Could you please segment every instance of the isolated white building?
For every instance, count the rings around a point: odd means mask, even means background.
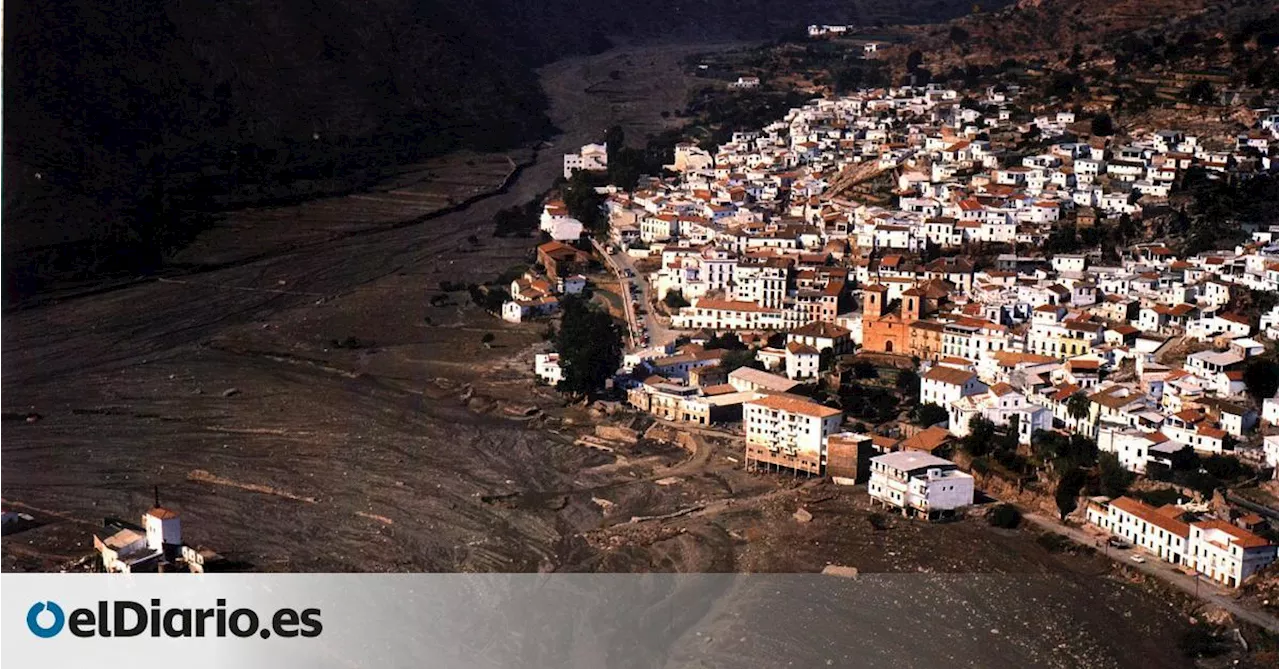
[[[902,450],[871,458],[871,470],[868,491],[872,499],[891,507],[901,509],[904,515],[922,515],[930,520],[953,515],[956,510],[973,504],[974,482],[972,476],[959,470],[953,462],[920,451]]]
[[[559,353],[552,353],[535,354],[535,375],[540,379],[550,385],[555,386],[563,379],[563,371],[559,361]]]
[[[574,172],[579,170],[594,171],[606,171],[608,167],[608,154],[607,143],[589,144],[583,146],[579,153],[565,154],[563,176],[567,179],[571,178]]]

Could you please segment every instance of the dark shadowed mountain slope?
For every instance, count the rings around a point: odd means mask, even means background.
[[[190,0],[73,0],[53,4],[22,0],[5,7],[4,188],[6,296],[30,292],[46,279],[145,270],[158,265],[166,249],[182,245],[201,226],[199,212],[258,202],[264,197],[295,198],[366,185],[381,167],[458,148],[494,149],[517,145],[551,132],[533,67],[562,56],[608,48],[610,36],[629,40],[767,38],[812,22],[914,22],[947,18],[968,10],[970,3],[950,0],[928,2],[817,0],[658,0],[642,3],[619,0],[475,0],[458,4],[432,0],[229,0],[213,3]]]

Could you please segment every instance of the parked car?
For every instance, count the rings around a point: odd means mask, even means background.
[[[1120,549],[1127,549],[1131,546],[1120,539],[1113,537],[1109,539],[1108,538],[1107,543],[1110,547]]]
[[[1140,555],[1135,554],[1131,555],[1129,559],[1133,562],[1141,564],[1146,562],[1144,557]]]

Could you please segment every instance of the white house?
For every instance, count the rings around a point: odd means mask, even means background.
[[[956,510],[972,505],[974,497],[974,482],[972,476],[959,470],[955,464],[947,460],[917,450],[904,450],[885,454],[872,458],[868,492],[872,499],[891,507],[901,509],[904,515],[922,515],[930,520],[953,515]]]
[[[559,361],[559,353],[552,353],[535,354],[535,375],[540,379],[550,385],[555,386],[563,379],[563,371]]]
[[[594,171],[606,171],[608,167],[608,152],[607,143],[589,144],[583,146],[579,153],[565,154],[564,159],[563,176],[567,179],[571,178],[574,172],[579,170]]]
[[[583,228],[583,224],[569,214],[563,202],[553,201],[546,204],[540,217],[539,228],[558,241],[570,241],[580,239]]]
[[[785,366],[787,377],[794,380],[801,380],[817,378],[819,372],[820,354],[816,348],[802,343],[793,341],[786,345]]]
[[[1214,519],[1191,523],[1188,560],[1192,568],[1227,587],[1239,587],[1244,580],[1276,559],[1276,546],[1258,536],[1224,521]]]
[[[1273,478],[1280,478],[1280,435],[1269,435],[1263,438],[1263,447],[1264,461],[1265,465],[1273,470],[1272,475]]]
[[[980,381],[974,372],[938,364],[921,377],[920,402],[926,404],[935,404],[946,409],[951,413],[952,404],[964,397],[987,391],[987,386]]]

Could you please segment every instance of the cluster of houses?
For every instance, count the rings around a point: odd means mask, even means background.
[[[670,313],[670,327],[690,334],[680,344],[629,352],[618,380],[632,406],[668,420],[740,426],[748,467],[867,482],[873,500],[934,519],[973,502],[973,479],[942,457],[950,440],[965,436],[978,416],[1016,434],[1027,445],[1039,430],[1085,434],[1136,474],[1180,466],[1198,454],[1227,454],[1276,471],[1279,440],[1270,435],[1254,446],[1259,425],[1274,431],[1280,412],[1274,397],[1259,408],[1245,394],[1244,369],[1280,336],[1280,307],[1252,318],[1235,310],[1234,296],[1248,290],[1275,292],[1280,284],[1280,226],[1263,226],[1236,248],[1181,257],[1162,243],[1141,243],[1115,253],[1044,254],[1041,248],[1060,225],[1134,224],[1162,209],[1179,178],[1194,167],[1212,179],[1275,170],[1277,128],[1271,125],[1238,137],[1201,137],[1170,129],[1122,139],[1088,138],[1088,122],[1067,111],[1020,117],[1013,104],[1017,89],[991,88],[973,104],[962,103],[959,92],[934,85],[865,91],[847,98],[815,100],[757,131],[739,132],[713,153],[689,144],[676,147],[672,178],[644,180],[636,191],[607,196],[611,242],[657,267],[645,277],[658,301],[675,292],[689,304]],[[847,430],[840,410],[815,402],[803,391],[829,370],[831,358],[855,351],[911,361],[920,371],[920,401],[945,409],[946,420],[922,430],[860,435]],[[1242,529],[1207,520],[1188,523],[1179,563],[1199,570],[1217,557],[1198,559],[1190,546],[1275,552],[1275,547]],[[710,347],[716,333],[730,332],[755,350],[756,365],[724,371],[725,350]],[[1203,573],[1232,586],[1247,576],[1247,566],[1227,573],[1217,566]],[[1007,251],[992,259],[972,251],[994,242]],[[554,361],[542,361],[539,376],[554,377]],[[1028,137],[1041,139],[1036,150],[1026,151]]]
[[[591,260],[590,254],[572,245],[560,241],[552,240],[538,246],[536,250],[537,262],[542,272],[532,269],[519,278],[513,280],[509,287],[510,299],[504,302],[501,308],[501,316],[506,322],[519,323],[532,318],[554,314],[561,308],[559,296],[579,294],[585,290],[588,282],[584,274]]]
[[[1275,560],[1276,546],[1249,531],[1249,527],[1262,523],[1262,519],[1255,514],[1242,515],[1234,524],[1204,515],[1179,505],[1169,504],[1156,508],[1129,497],[1120,497],[1113,500],[1095,499],[1086,510],[1088,522],[1121,540],[1129,542],[1164,561],[1183,567],[1228,587],[1238,587],[1250,576]]]
[[[945,452],[953,437],[942,427],[934,426],[902,438],[854,432],[844,429],[844,413],[803,394],[806,377],[743,366],[726,373],[720,366],[726,350],[705,348],[708,341],[704,334],[695,334],[691,342],[673,350],[662,347],[629,353],[623,367],[629,377],[628,403],[662,419],[704,426],[741,426],[745,444],[745,465],[752,470],[776,471],[807,476],[829,476],[841,484],[867,482],[870,497],[905,514],[933,518],[946,517],[973,503],[973,478],[936,454]],[[788,334],[787,352],[799,347],[831,351],[834,343],[847,339],[848,333],[817,321]],[[772,350],[764,346],[757,354]]]
[[[826,39],[843,37],[855,31],[858,26],[846,25],[810,24],[807,28],[807,35],[812,39]],[[864,56],[869,56],[878,52],[883,43],[874,41],[865,41],[862,45]]]
[[[170,571],[187,571],[198,573],[216,569],[225,560],[211,549],[190,547],[183,542],[181,520],[177,511],[157,505],[142,514],[140,524],[112,518],[106,519],[102,529],[93,535],[94,547],[100,558],[100,568],[107,573],[152,573]]]

